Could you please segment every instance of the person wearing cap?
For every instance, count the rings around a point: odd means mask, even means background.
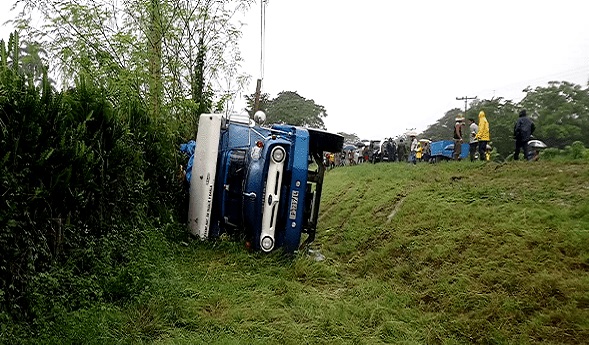
[[[474,138],[477,139],[479,143],[478,147],[479,155],[479,160],[486,160],[486,147],[489,141],[490,141],[490,137],[489,124],[484,111],[482,109],[479,113],[479,121],[478,126],[479,128],[477,133]]]
[[[475,137],[478,131],[478,126],[473,118],[468,118],[469,124],[470,135],[469,150],[470,160],[472,163],[475,159],[475,155],[477,150],[478,145],[478,141]]]
[[[530,160],[531,158],[528,151],[528,142],[535,129],[534,123],[531,119],[527,117],[526,110],[524,109],[520,111],[518,120],[516,122],[514,129],[515,149],[514,160],[519,160],[519,154],[521,149],[523,149],[523,153],[526,160]]]
[[[464,118],[462,116],[458,116],[455,120],[456,120],[454,128],[453,138],[454,140],[453,159],[456,160],[460,160],[461,152],[461,148],[463,141],[462,134],[462,130]]]

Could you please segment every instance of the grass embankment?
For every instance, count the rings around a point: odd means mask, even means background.
[[[241,244],[228,241],[182,245],[180,241],[156,246],[153,253],[154,275],[151,286],[136,300],[125,305],[103,304],[56,318],[36,342],[111,343],[203,344],[216,343],[249,344],[369,344],[392,343],[419,344],[580,344],[589,342],[589,163],[520,162],[501,165],[462,162],[431,165],[383,164],[338,168],[328,173],[325,184],[319,230],[315,246],[327,258],[321,262],[302,254],[293,259],[274,254],[248,253]]]

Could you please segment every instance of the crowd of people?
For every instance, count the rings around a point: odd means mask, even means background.
[[[324,165],[329,168],[333,168],[339,166],[355,165],[363,163],[392,162],[408,162],[429,161],[431,156],[430,144],[431,140],[424,140],[418,141],[414,136],[410,136],[409,144],[402,138],[396,141],[392,138],[385,139],[384,142],[377,141],[373,141],[366,145],[360,145],[354,149],[348,149],[338,153],[325,153],[324,160]]]
[[[402,138],[397,141],[387,137],[384,142],[372,141],[365,145],[360,145],[353,149],[345,150],[339,153],[326,153],[324,159],[324,165],[329,168],[333,168],[339,166],[354,165],[366,162],[407,162],[415,164],[420,161],[433,163],[434,159],[431,154],[431,140],[425,139],[418,140],[414,133],[410,133],[408,143]],[[466,131],[468,131],[469,157],[471,161],[479,160],[486,161],[491,160],[491,148],[489,144],[491,138],[489,124],[485,112],[481,110],[478,116],[478,124],[473,117],[468,119],[468,130],[465,123],[465,119],[462,115],[456,116],[453,131],[453,138],[454,142],[452,156],[453,160],[461,160],[462,150],[462,145],[465,141]],[[535,124],[527,115],[526,109],[519,111],[519,117],[514,126],[515,152],[513,159],[518,161],[522,152],[526,160],[538,160],[538,150],[530,150],[528,143],[531,139],[535,129]]]
[[[468,118],[469,138],[469,155],[471,162],[477,159],[490,161],[490,151],[489,147],[490,137],[489,123],[483,110],[479,111],[479,120],[478,125],[473,118]],[[513,157],[514,160],[519,160],[520,151],[526,160],[538,160],[539,150],[530,150],[528,144],[535,129],[535,123],[528,117],[525,108],[519,112],[519,117],[514,126],[515,153]],[[461,151],[461,147],[464,140],[463,134],[464,120],[463,116],[457,116],[453,134],[454,144],[453,156],[454,160],[460,160]]]
[[[490,160],[490,153],[487,149],[490,139],[489,123],[486,117],[485,112],[481,110],[479,113],[479,123],[477,124],[473,118],[468,118],[469,126],[469,155],[471,162],[477,159],[484,160]],[[461,160],[461,149],[464,142],[463,132],[464,126],[464,117],[458,116],[455,123],[453,135],[454,144],[453,159],[456,160]]]

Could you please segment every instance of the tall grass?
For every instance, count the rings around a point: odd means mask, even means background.
[[[578,344],[589,343],[589,203],[589,165],[586,161],[568,163],[540,161],[502,164],[452,163],[434,165],[378,164],[333,169],[326,176],[317,241],[314,246],[326,259],[305,251],[290,257],[249,252],[242,243],[225,240],[210,243],[188,242],[184,239],[165,240],[156,236],[146,244],[144,262],[150,262],[152,273],[136,299],[123,303],[98,303],[45,320],[32,337],[18,328],[3,328],[17,342],[45,343],[272,344]],[[184,230],[172,227],[163,232],[179,233]]]

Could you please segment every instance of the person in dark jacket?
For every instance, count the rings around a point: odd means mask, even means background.
[[[395,158],[395,153],[396,153],[394,148],[392,139],[390,138],[389,138],[386,143],[386,150],[388,161],[389,162],[394,162]]]
[[[526,109],[520,111],[518,119],[514,127],[515,149],[514,160],[519,160],[519,153],[523,148],[523,153],[526,160],[530,160],[528,149],[528,142],[535,129],[534,123],[531,119],[526,116]]]
[[[406,147],[403,139],[400,139],[399,145],[397,147],[397,154],[399,162],[406,162],[407,159],[406,154]]]

